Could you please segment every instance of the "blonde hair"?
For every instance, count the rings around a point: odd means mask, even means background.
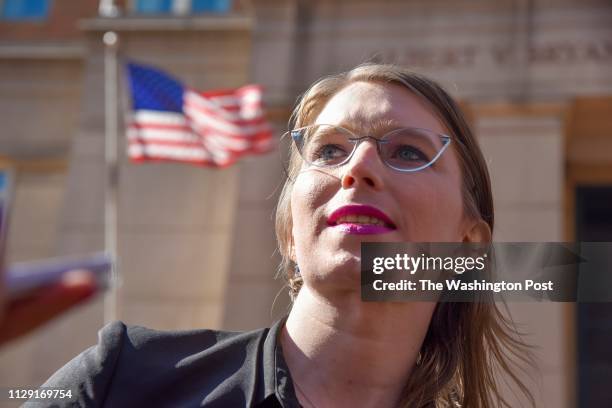
[[[472,303],[438,303],[435,310],[420,352],[420,357],[404,390],[403,407],[430,408],[446,406],[484,408],[510,405],[503,397],[495,377],[506,374],[535,407],[534,398],[515,372],[523,365],[533,366],[533,359],[529,347],[521,339],[511,319],[505,316],[493,302],[476,302]],[[303,94],[290,119],[291,129],[311,124],[331,97],[348,85],[355,82],[370,82],[389,83],[403,86],[433,108],[454,139],[453,146],[457,154],[462,174],[462,193],[465,213],[470,217],[484,220],[493,232],[494,220],[493,201],[490,178],[482,152],[459,107],[445,90],[434,81],[399,66],[367,63],[347,72],[323,78],[315,83]],[[301,160],[293,144],[290,148],[286,180],[279,198],[276,214],[276,232],[279,249],[282,259],[279,270],[288,283],[290,294],[293,301],[301,286],[301,277],[296,275],[291,257],[292,244],[291,193],[294,180],[301,166]]]

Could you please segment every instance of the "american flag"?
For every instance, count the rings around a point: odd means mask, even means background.
[[[127,64],[133,111],[128,119],[128,156],[134,162],[161,161],[175,161],[215,167],[225,167],[231,165],[239,158],[248,154],[268,153],[273,147],[272,129],[266,121],[262,107],[262,88],[257,85],[249,85],[236,89],[201,92],[188,88],[170,75],[154,67],[131,63]]]

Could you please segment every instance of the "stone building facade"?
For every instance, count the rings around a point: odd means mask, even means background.
[[[17,180],[8,251],[9,261],[15,261],[100,250],[104,248],[104,69],[102,35],[111,30],[119,34],[121,57],[157,65],[197,89],[236,87],[253,81],[265,86],[270,118],[280,135],[296,97],[316,78],[371,60],[404,64],[439,80],[461,101],[482,145],[492,175],[496,212],[495,241],[611,240],[612,221],[604,214],[590,223],[582,221],[612,188],[612,4],[602,0],[407,1],[323,0],[256,0],[236,3],[225,13],[139,15],[136,1],[118,2],[118,17],[98,17],[98,2],[90,0],[77,3],[57,0],[46,20],[33,22],[0,21],[0,114],[3,130],[0,135],[0,166],[16,169]],[[268,325],[287,310],[288,300],[281,281],[274,279],[278,263],[273,228],[275,200],[283,176],[279,154],[248,158],[232,168],[217,170],[174,164],[133,165],[127,161],[121,141],[118,200],[120,288],[113,294],[118,309],[110,316],[105,305],[113,299],[102,296],[0,351],[0,385],[37,385],[79,351],[96,342],[96,332],[109,318],[162,329],[205,327],[243,330]],[[594,314],[572,304],[512,304],[515,319],[531,334],[542,372],[530,383],[541,407],[607,406],[612,400],[605,382],[612,372],[612,360],[604,342],[611,337],[612,313],[603,306]],[[129,108],[124,91],[119,111]]]

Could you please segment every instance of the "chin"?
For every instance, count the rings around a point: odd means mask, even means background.
[[[328,259],[330,260],[330,266],[335,265],[344,269],[347,268],[353,268],[360,272],[361,256],[361,250],[360,245],[356,248],[346,249],[342,248],[332,253]]]
[[[320,272],[314,278],[318,283],[324,287],[341,287],[344,289],[359,289],[361,280],[361,260],[360,253],[354,253],[344,250],[340,250],[330,253],[323,265],[318,268]]]

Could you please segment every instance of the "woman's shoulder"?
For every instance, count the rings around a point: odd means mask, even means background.
[[[158,330],[135,325],[127,325],[119,320],[105,325],[98,333],[98,344],[84,351],[55,373],[42,387],[70,389],[74,395],[70,402],[77,402],[79,406],[114,406],[113,402],[140,404],[153,401],[142,401],[142,395],[162,395],[166,398],[191,389],[198,391],[193,398],[202,398],[202,393],[233,376],[248,377],[250,362],[260,360],[264,342],[276,341],[269,336],[270,328],[264,328],[243,332],[206,329],[172,331]]]
[[[168,353],[181,355],[193,352],[201,352],[209,349],[213,351],[220,351],[227,347],[231,347],[235,345],[240,345],[265,338],[270,328],[262,328],[249,331],[230,331],[210,329],[170,330],[159,330],[137,325],[129,325],[119,321],[115,321],[104,326],[99,332],[99,339],[98,346],[110,349],[122,348],[123,357],[127,357],[133,353],[140,355],[150,353],[162,352],[165,357]]]
[[[227,362],[239,349],[244,351],[255,350],[249,346],[264,342],[270,328],[262,328],[250,331],[231,331],[208,329],[176,330],[159,330],[136,325],[129,325],[119,321],[115,321],[106,325],[99,332],[96,354],[100,357],[96,361],[114,362],[115,368],[115,375],[122,374],[126,376],[143,373],[161,372],[165,369],[173,371],[190,365],[207,365],[209,359],[219,354]]]

